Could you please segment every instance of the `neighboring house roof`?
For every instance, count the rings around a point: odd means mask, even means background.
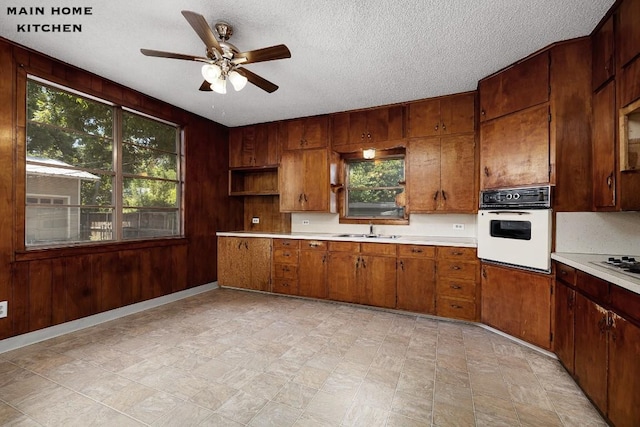
[[[81,171],[73,169],[66,169],[73,166],[61,161],[50,159],[27,156],[27,162],[26,169],[27,175],[52,176],[56,177],[92,180],[99,180],[99,177],[86,171]],[[31,162],[36,162],[39,164],[29,163]],[[58,166],[64,166],[62,167],[56,167]]]

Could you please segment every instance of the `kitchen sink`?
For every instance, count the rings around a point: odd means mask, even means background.
[[[397,235],[391,235],[371,234],[341,234],[334,236],[337,237],[345,237],[358,238],[379,239],[396,239],[402,236]]]

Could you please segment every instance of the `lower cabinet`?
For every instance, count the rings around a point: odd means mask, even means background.
[[[556,291],[555,296],[556,312],[554,340],[554,349],[560,360],[575,379],[584,392],[615,427],[626,427],[637,426],[640,421],[640,350],[640,295],[636,294],[563,264],[556,263]]]
[[[482,263],[482,322],[516,337],[545,349],[551,349],[551,294],[552,276]]]
[[[435,247],[418,245],[398,245],[397,274],[397,299],[396,308],[413,312],[429,314],[435,314],[436,274]]]
[[[436,297],[436,312],[437,316],[473,321],[478,321],[480,316],[480,306],[479,265],[475,248],[446,247],[442,246],[437,248],[437,274]]]
[[[218,285],[264,291],[271,291],[271,246],[272,242],[270,238],[247,238],[220,236],[218,240]]]
[[[349,242],[329,242],[328,275],[328,298],[334,300],[390,308],[395,308],[396,302],[396,245],[390,244],[385,244]]]
[[[322,299],[327,298],[328,250],[328,242],[315,240],[305,240],[301,242],[300,249],[298,271],[298,295],[302,296]]]
[[[293,295],[298,295],[298,272],[299,250],[300,241],[293,239],[273,239],[273,251],[272,260],[273,264],[272,271],[272,292]]]

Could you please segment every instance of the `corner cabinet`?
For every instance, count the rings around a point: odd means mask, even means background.
[[[218,285],[223,286],[234,287],[254,290],[271,291],[271,256],[272,240],[268,238],[249,238],[221,236],[218,239]]]
[[[289,150],[282,153],[278,176],[280,197],[280,212],[295,212],[308,211],[337,213],[337,203],[336,194],[332,190],[332,184],[337,184],[338,176],[338,165],[339,159],[337,154],[323,148],[319,149]]]

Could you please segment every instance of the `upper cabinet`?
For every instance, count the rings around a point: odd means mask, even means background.
[[[315,116],[281,122],[280,133],[283,143],[284,150],[293,150],[319,148],[324,148],[328,147],[329,135],[329,116]]]
[[[615,82],[610,82],[593,95],[593,127],[592,144],[593,156],[592,160],[593,180],[593,205],[596,210],[608,210],[616,206],[616,197],[615,184],[617,180],[616,170],[615,129]]]
[[[617,47],[620,67],[624,67],[633,59],[640,54],[640,25],[637,24],[640,22],[640,0],[623,0],[619,7],[618,14],[618,32]]]
[[[549,52],[545,51],[479,82],[480,100],[480,121],[486,121],[536,105],[547,102],[549,98],[549,67],[550,63]]]
[[[554,209],[561,211],[586,211],[591,209],[591,123],[589,115],[585,113],[591,110],[591,43],[588,37],[559,43],[536,55],[480,82],[479,91],[481,113],[480,136],[480,189],[546,184],[555,185],[553,203]]]
[[[229,131],[229,164],[230,168],[277,166],[279,161],[278,132],[278,123],[266,123],[262,124],[232,128]]]
[[[465,93],[439,98],[429,99],[409,104],[408,123],[408,137],[424,137],[448,135],[455,134],[473,132],[475,127],[474,119],[475,103],[475,93]]]
[[[365,148],[385,148],[383,144],[389,141],[395,141],[403,139],[403,106],[391,106],[351,112],[340,113],[332,115],[332,148],[337,151],[350,151]]]
[[[593,36],[592,41],[592,87],[594,91],[615,75],[614,35],[614,17],[610,16],[604,24]]]

